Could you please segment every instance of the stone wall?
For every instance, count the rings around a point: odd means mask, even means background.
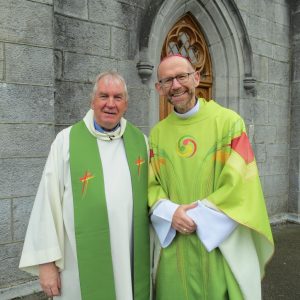
[[[29,275],[18,270],[18,264],[29,216],[38,184],[49,148],[54,136],[54,71],[53,48],[53,6],[52,1],[36,1],[0,0],[0,167],[0,290],[30,279]],[[1,300],[6,298],[0,294]]]
[[[292,32],[291,36],[292,54],[292,68],[291,79],[292,83],[291,96],[291,137],[290,160],[290,182],[289,205],[289,211],[295,213],[300,214],[300,176],[299,172],[300,164],[300,127],[299,123],[300,117],[300,1],[291,1],[292,15]]]
[[[55,106],[55,119],[58,130],[73,123],[83,117],[89,106],[89,97],[93,81],[97,74],[108,69],[114,69],[120,72],[127,82],[129,91],[129,107],[126,117],[146,132],[148,132],[148,98],[149,90],[142,84],[137,72],[136,67],[138,56],[138,22],[144,11],[144,1],[103,1],[93,0],[77,1],[54,1],[54,15],[55,75],[56,79],[55,84],[56,89]]]
[[[253,143],[258,163],[269,214],[271,216],[282,213],[287,212],[289,189],[289,161],[290,127],[290,34],[290,14],[288,1],[280,0],[254,0],[248,1],[236,0],[248,32],[253,52],[254,76],[257,80],[256,87],[256,94],[249,103],[242,104],[241,113],[250,124],[253,124]]]

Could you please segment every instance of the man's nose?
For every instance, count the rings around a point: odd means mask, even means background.
[[[182,86],[180,82],[175,78],[177,77],[174,77],[172,81],[172,89],[176,89],[181,87]]]
[[[114,97],[108,97],[107,103],[108,104],[106,105],[111,107],[115,105],[115,101]]]

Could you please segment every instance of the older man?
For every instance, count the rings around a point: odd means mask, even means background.
[[[29,222],[20,264],[20,268],[33,274],[39,275],[41,286],[47,295],[59,299],[75,300],[80,299],[95,300],[99,299],[114,300],[149,299],[149,236],[147,202],[147,147],[145,138],[141,131],[128,122],[122,117],[128,107],[128,95],[124,79],[115,72],[106,72],[98,76],[94,87],[91,108],[82,121],[60,132],[53,143],[43,174]]]
[[[208,101],[195,97],[195,89],[200,80],[200,76],[185,57],[169,56],[162,61],[158,67],[158,82],[155,87],[160,95],[166,97],[174,107],[174,111],[152,129],[149,142],[151,164],[149,182],[149,205],[151,209],[151,219],[158,238],[155,261],[156,279],[155,286],[156,300],[215,300],[228,299],[237,300],[242,299],[257,300],[261,299],[261,279],[264,274],[265,265],[272,255],[274,246],[254,156],[246,133],[244,123],[240,116],[231,110],[222,107],[212,100]]]

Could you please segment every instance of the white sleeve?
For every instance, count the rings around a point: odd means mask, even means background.
[[[209,252],[219,246],[232,232],[236,227],[238,223],[233,220],[223,213],[212,208],[204,204],[207,200],[203,201],[198,201],[198,206],[194,208],[187,211],[187,215],[193,219],[197,226],[196,232],[199,238]]]
[[[35,275],[38,275],[38,265],[40,264],[54,261],[59,268],[63,268],[63,225],[62,206],[63,184],[63,168],[61,150],[62,152],[62,144],[56,139],[52,145],[43,173],[35,200],[31,214],[26,234],[22,253],[20,261],[19,268]]]
[[[171,226],[172,222],[172,219],[175,212],[179,205],[174,203],[171,201],[167,199],[161,199],[158,203],[153,210],[151,217],[151,221],[154,228],[159,239],[162,248],[165,248],[170,245],[176,235],[176,230]]]

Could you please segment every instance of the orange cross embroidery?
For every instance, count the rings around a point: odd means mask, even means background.
[[[138,176],[140,176],[140,172],[141,166],[144,162],[145,164],[145,160],[144,160],[139,156],[137,160],[135,162],[138,167]]]
[[[88,185],[88,181],[93,178],[95,177],[88,171],[86,171],[83,177],[80,178],[80,180],[82,183],[82,194],[85,194],[87,190]]]

